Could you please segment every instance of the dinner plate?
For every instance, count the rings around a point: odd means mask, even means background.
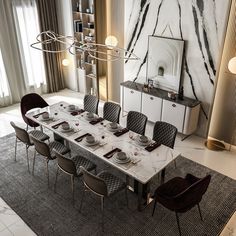
[[[44,118],[42,117],[39,119],[42,121],[46,121],[53,120],[53,117]]]
[[[131,160],[129,156],[126,156],[127,158],[123,160],[117,158],[117,153],[115,153],[112,158],[113,158],[113,159],[116,163],[123,164],[130,162],[130,160]]]
[[[66,129],[66,130],[61,127],[59,127],[59,131],[65,133],[73,131],[74,129],[75,128],[71,127],[68,129]]]
[[[141,136],[137,136],[135,139],[136,143],[142,146],[146,146],[150,144],[151,140],[149,137],[147,142],[141,142],[139,138]]]
[[[95,139],[96,140],[92,143],[89,143],[85,140],[87,139],[83,139],[83,141],[82,141],[84,145],[89,146],[93,146],[99,144],[99,140]]]
[[[106,125],[107,129],[112,132],[115,132],[119,130],[120,129],[120,125],[119,125],[114,129],[115,128],[111,128],[110,123]]]
[[[98,115],[94,114],[93,118],[92,116],[91,118],[86,116],[87,112],[84,116],[85,119],[89,121],[93,121],[91,120],[96,119],[98,118]]]

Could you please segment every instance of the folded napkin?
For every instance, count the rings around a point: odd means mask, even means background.
[[[82,109],[77,110],[79,111],[74,111],[70,113],[73,117],[74,116],[82,114],[84,112],[86,112]]]
[[[56,129],[61,125],[68,122],[64,121],[62,122],[61,122],[52,126],[53,129]]]
[[[129,130],[126,128],[124,128],[114,133],[114,135],[118,137],[128,132]]]
[[[90,124],[94,125],[104,120],[104,118],[100,117],[98,118],[97,118],[89,122]]]
[[[115,153],[120,152],[121,152],[121,149],[117,148],[114,149],[107,153],[102,156],[107,157],[105,158],[110,159]]]
[[[85,134],[80,136],[75,139],[75,141],[80,142],[84,139],[83,138],[89,135],[92,135],[88,133]]]
[[[153,143],[149,145],[146,147],[144,148],[149,152],[151,152],[152,151],[161,145],[161,143],[154,142],[156,143]]]
[[[37,118],[41,115],[47,112],[45,111],[43,112],[42,112],[33,116],[35,118]]]

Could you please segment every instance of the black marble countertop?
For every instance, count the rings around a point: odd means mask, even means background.
[[[138,83],[130,81],[125,81],[127,82],[122,82],[121,85],[128,88],[138,91],[148,94],[153,95],[151,96],[159,97],[163,99],[178,103],[179,104],[190,107],[194,107],[201,103],[200,102],[200,101],[192,99],[187,97],[183,97],[183,100],[177,99],[179,98],[173,99],[169,98],[168,95],[168,91],[156,88],[148,89],[148,91],[145,91],[144,88],[143,84]]]

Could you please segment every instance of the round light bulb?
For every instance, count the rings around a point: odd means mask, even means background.
[[[62,65],[65,66],[69,66],[70,62],[68,59],[63,59],[62,61]]]
[[[111,35],[107,36],[107,37],[105,41],[105,43],[109,48],[109,46],[112,47],[116,47],[118,45],[118,41],[116,37]]]
[[[233,57],[233,59],[232,57],[228,63],[228,68],[231,73],[236,74],[236,57]]]

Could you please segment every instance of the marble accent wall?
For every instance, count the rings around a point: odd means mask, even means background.
[[[148,42],[148,35],[153,35],[181,39],[185,40],[185,51],[182,78],[182,83],[184,87],[184,95],[201,101],[202,103],[198,133],[203,136],[206,136],[210,108],[212,104],[214,92],[214,86],[216,82],[217,71],[220,61],[225,34],[231,0],[129,0],[125,2],[125,47],[142,59],[135,61],[129,60],[125,62],[124,80],[135,80],[142,83],[146,81],[147,52]]]

